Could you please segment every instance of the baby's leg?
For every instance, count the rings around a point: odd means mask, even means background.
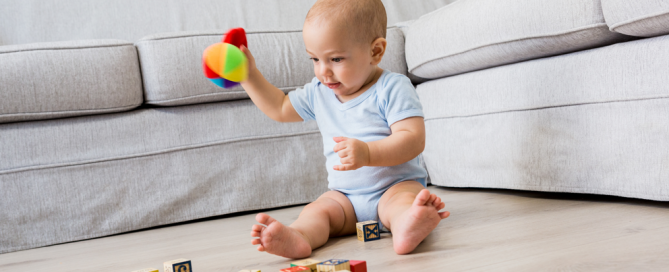
[[[308,257],[311,253],[312,249],[316,249],[326,243],[329,237],[333,237],[355,233],[356,216],[352,205],[345,195],[337,191],[329,191],[320,196],[317,200],[307,205],[300,214],[297,220],[289,226],[285,226],[268,215],[261,213],[256,216],[256,220],[262,225],[253,225],[251,235],[260,239],[252,239],[251,244],[258,245],[258,250],[289,258],[301,258]]]
[[[381,198],[379,204],[379,216],[384,226],[392,232],[394,250],[399,254],[406,254],[412,252],[438,224],[441,220],[449,216],[450,212],[438,212],[446,206],[437,195],[432,194],[419,183],[415,181],[404,181],[393,186],[386,191]]]

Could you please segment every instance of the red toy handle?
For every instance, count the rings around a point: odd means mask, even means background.
[[[223,37],[222,42],[231,44],[239,48],[242,44],[243,46],[248,47],[245,30],[242,28],[233,28],[228,31]]]

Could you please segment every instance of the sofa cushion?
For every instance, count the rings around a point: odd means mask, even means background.
[[[136,49],[131,43],[115,40],[89,40],[85,41],[57,42],[7,46],[0,46],[0,123],[56,118],[73,116],[114,112],[128,110],[136,107],[142,103],[143,97],[141,77]]]
[[[186,32],[188,33],[159,34],[147,37],[136,43],[139,53],[147,104],[166,106],[172,106],[248,98],[246,92],[239,86],[227,89],[220,88],[207,79],[202,73],[202,53],[206,47],[220,41],[224,33],[218,32]],[[258,68],[269,82],[285,92],[291,91],[311,81],[314,76],[313,66],[305,49],[301,31],[281,31],[277,32],[247,32],[249,48],[253,54]],[[399,73],[406,74],[407,69],[404,54],[404,37],[401,30],[392,26],[387,32],[388,47],[380,67]]]
[[[120,39],[134,42],[148,35],[184,31],[224,31],[230,28],[243,27],[248,30],[265,31],[301,30],[306,14],[316,0],[172,0],[168,1],[160,0],[125,0],[103,1],[77,0],[3,0],[0,10],[0,45],[87,39]],[[414,19],[454,1],[455,0],[425,0],[417,1],[395,0],[382,0],[386,8],[389,26],[399,22]]]
[[[406,40],[406,54],[409,71],[417,76],[427,78],[436,78],[532,59],[571,52],[618,42],[626,38],[620,34],[609,31],[604,21],[599,0],[567,0],[563,1],[545,0],[461,0],[419,18],[409,28]]]
[[[423,153],[433,184],[458,187],[478,187],[604,194],[668,201],[669,193],[667,163],[669,159],[669,133],[667,108],[669,108],[669,77],[667,73],[669,35],[613,45],[554,57],[535,60],[478,71],[435,80],[419,85],[417,91],[424,108],[426,127],[426,147]]]
[[[249,99],[240,101],[165,108],[146,108],[127,112],[53,120],[4,124],[0,127],[0,207],[11,207],[0,210],[0,253],[108,235],[217,215],[306,203],[314,200],[328,189],[322,139],[315,122],[297,123],[278,123],[265,116]]]
[[[634,36],[649,37],[669,34],[669,2],[665,0],[602,0],[603,13],[607,23],[612,31]]]

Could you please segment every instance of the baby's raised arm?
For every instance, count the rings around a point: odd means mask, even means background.
[[[274,120],[280,122],[299,122],[303,120],[295,110],[292,105],[287,95],[267,81],[257,68],[255,62],[254,58],[248,48],[241,46],[240,49],[245,54],[248,59],[248,76],[247,80],[241,82],[241,85],[248,94],[251,99],[258,108],[269,117]]]

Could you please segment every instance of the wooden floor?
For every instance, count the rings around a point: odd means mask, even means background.
[[[311,258],[322,260],[333,258],[366,260],[370,271],[669,271],[669,203],[600,196],[474,189],[449,189],[438,187],[429,187],[443,199],[452,215],[440,223],[436,230],[410,255],[398,256],[393,252],[390,234],[383,234],[381,240],[366,243],[360,242],[353,236],[332,239],[323,247],[315,251]],[[245,214],[154,229],[0,255],[0,271],[129,271],[150,267],[161,268],[164,261],[179,258],[190,258],[195,272],[224,271],[236,272],[242,269],[261,269],[265,272],[278,270],[287,267],[290,260],[256,251],[250,243],[250,230],[255,214]],[[284,223],[290,223],[296,218],[303,206],[268,211],[268,213]]]

